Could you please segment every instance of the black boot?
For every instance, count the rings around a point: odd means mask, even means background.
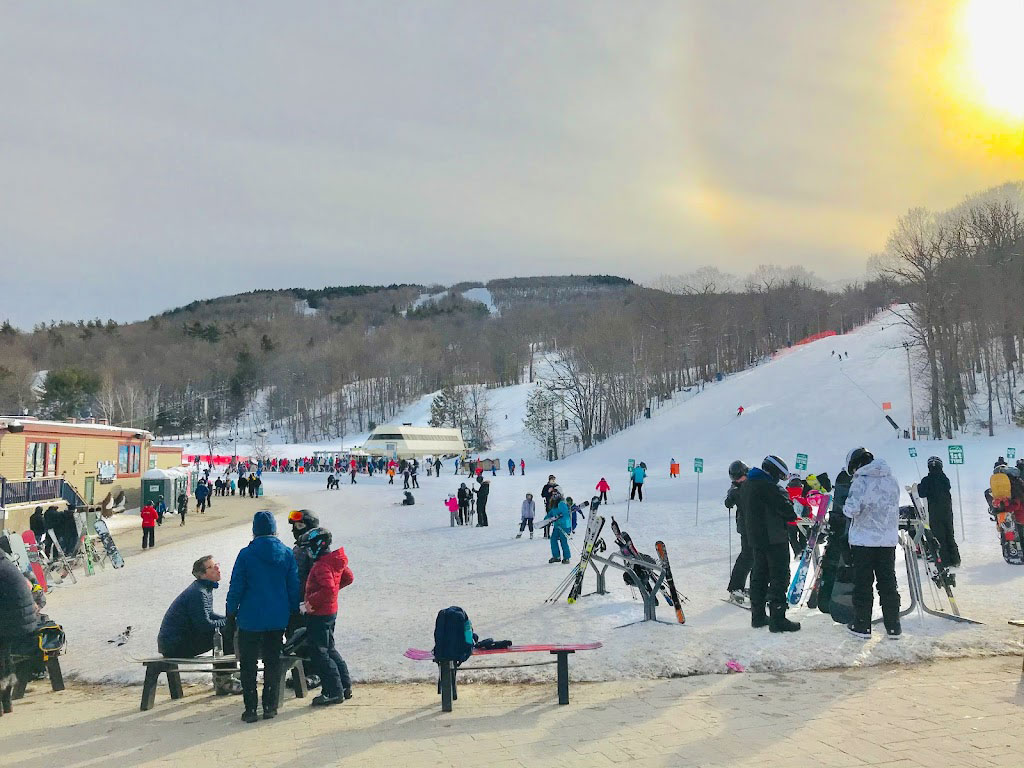
[[[769,630],[774,633],[787,632],[795,632],[801,630],[801,623],[795,622],[786,619],[786,607],[771,607],[770,612],[771,616],[769,624]]]
[[[751,609],[751,624],[752,628],[761,628],[766,626],[769,624],[769,620],[766,614],[765,609],[763,604],[753,603]]]

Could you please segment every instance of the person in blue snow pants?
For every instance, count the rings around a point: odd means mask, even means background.
[[[565,500],[559,494],[557,503],[552,508],[544,520],[553,520],[551,531],[551,547],[552,557],[548,562],[552,563],[557,561],[568,562],[570,553],[567,537],[571,529],[571,512]],[[552,492],[553,499],[558,490]],[[561,550],[561,557],[558,556]]]

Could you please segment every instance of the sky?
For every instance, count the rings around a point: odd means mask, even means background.
[[[526,275],[611,272],[645,282],[709,265],[741,274],[763,263],[804,266],[828,280],[858,278],[901,214],[914,207],[949,208],[971,193],[1024,176],[1024,82],[1014,22],[1024,20],[1024,0],[936,0],[629,2],[437,2],[116,2],[6,2],[0,33],[0,253],[5,287],[0,316],[23,328],[52,319],[142,319],[188,301],[263,288],[404,282],[430,284]]]

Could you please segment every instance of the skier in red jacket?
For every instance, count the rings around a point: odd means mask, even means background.
[[[157,522],[158,514],[155,508],[151,503],[147,503],[140,511],[140,515],[142,522],[142,530],[143,534],[142,541],[142,547],[144,550],[155,545],[155,527]]]
[[[313,699],[312,706],[324,706],[338,704],[352,696],[352,686],[347,665],[335,647],[334,632],[338,609],[338,591],[353,582],[354,577],[343,548],[330,552],[332,537],[325,528],[314,528],[302,537],[299,544],[308,549],[314,561],[306,582],[302,609],[307,617],[307,638],[312,662],[322,681],[322,693]]]
[[[607,494],[611,487],[603,476],[596,485],[594,489],[600,493],[600,501],[607,504]]]

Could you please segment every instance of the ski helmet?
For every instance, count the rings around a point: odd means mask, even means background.
[[[994,465],[994,470],[1002,466],[1006,466],[1007,462],[1003,456],[999,456],[996,461]]]
[[[853,449],[847,454],[846,461],[846,466],[848,473],[852,476],[859,469],[871,463],[874,459],[873,455],[863,447],[858,447]]]
[[[306,548],[314,560],[329,551],[332,541],[332,536],[329,530],[318,527],[312,529],[303,535],[299,541],[300,546]]]
[[[786,479],[789,474],[789,469],[785,462],[780,458],[774,455],[767,455],[762,463],[761,469],[774,479],[777,483]]]
[[[936,456],[930,456],[927,461],[927,466],[929,470],[933,468],[937,468],[941,470],[943,466],[943,463],[940,457]]]
[[[731,480],[735,481],[746,475],[749,468],[741,460],[734,460],[729,466],[728,473]]]

